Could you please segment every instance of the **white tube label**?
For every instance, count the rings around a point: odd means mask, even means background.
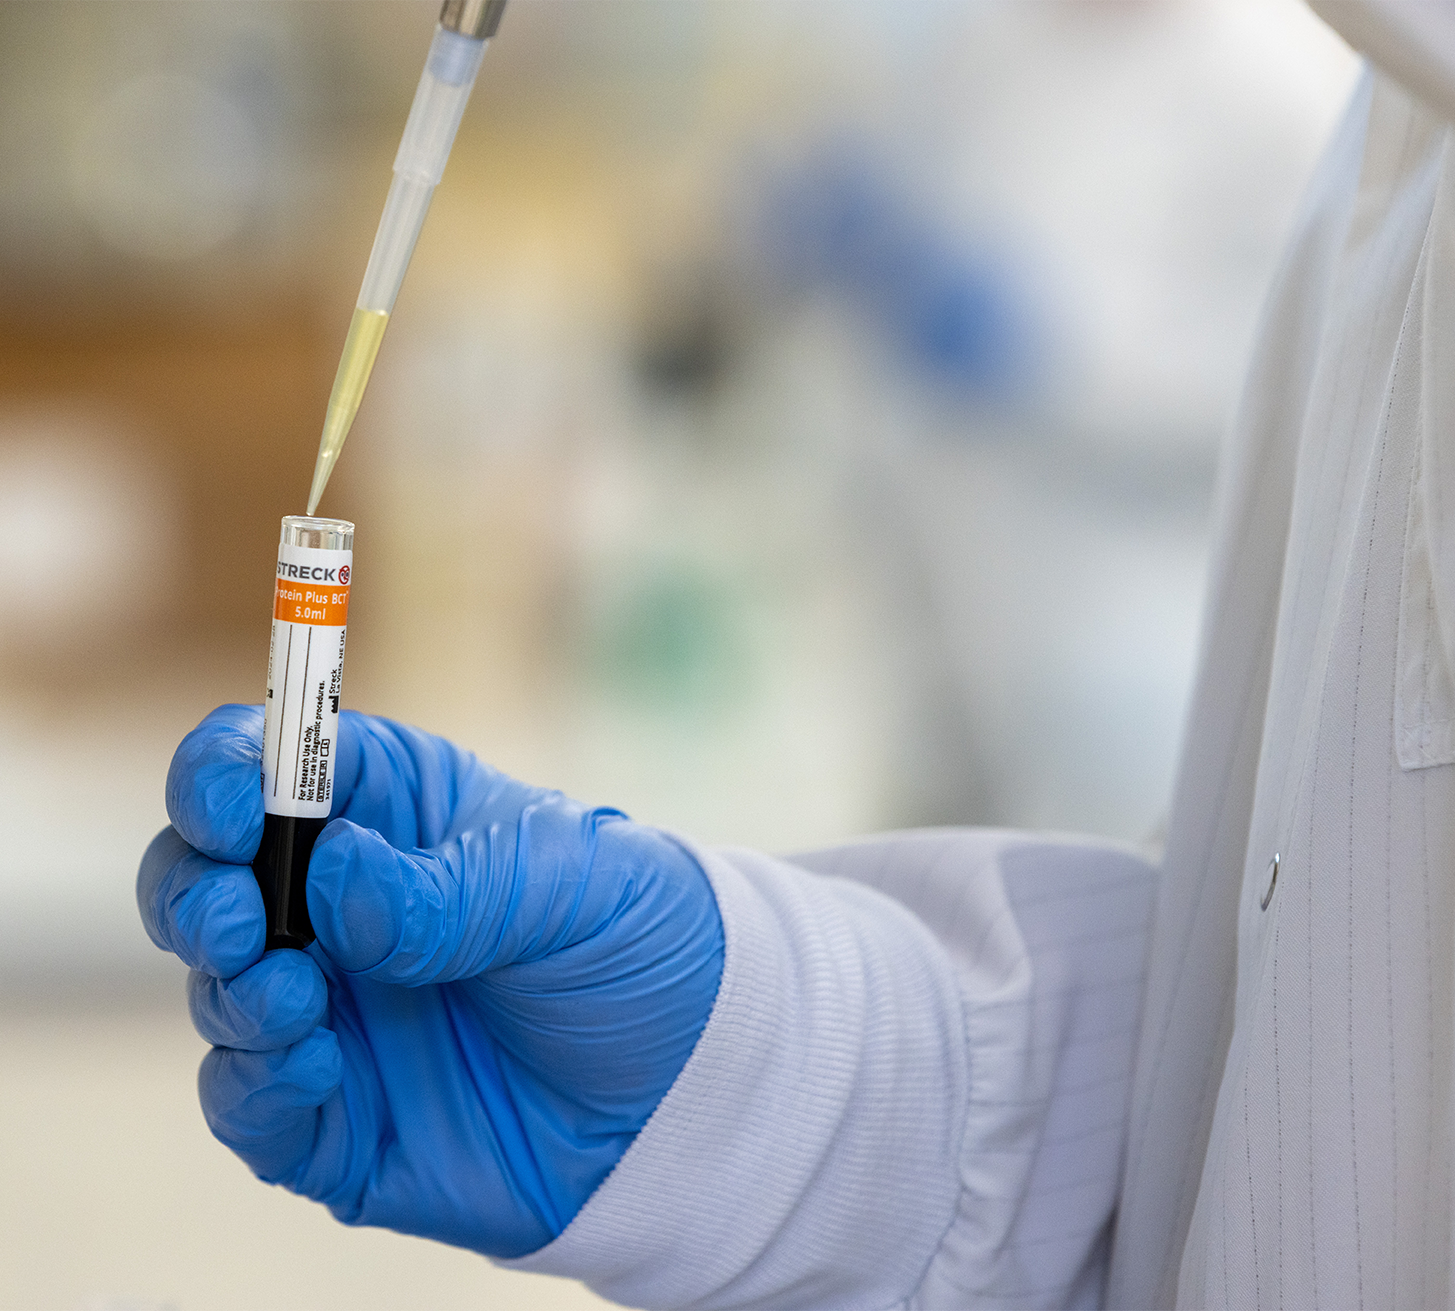
[[[284,544],[279,549],[265,711],[262,775],[265,812],[277,815],[325,818],[330,812],[352,561],[352,551],[315,549]]]

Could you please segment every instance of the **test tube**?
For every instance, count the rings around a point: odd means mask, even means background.
[[[269,660],[261,774],[265,817],[262,842],[253,869],[263,896],[267,927],[266,949],[307,946],[315,939],[306,901],[306,877],[311,850],[327,821],[332,804],[342,675],[352,566],[353,523],[335,519],[285,515],[281,525]]]

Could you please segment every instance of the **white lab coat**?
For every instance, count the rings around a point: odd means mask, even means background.
[[[1273,297],[1227,468],[1208,626],[1165,861],[1108,1306],[1448,1306],[1451,1255],[1452,1005],[1455,1001],[1455,330],[1455,130],[1383,76],[1366,78],[1327,157]]]
[[[1455,1022],[1455,131],[1383,76],[1366,76],[1326,158],[1276,286],[1224,468],[1207,626],[1145,969],[1153,875],[1134,853],[1106,845],[973,830],[906,835],[785,861],[740,851],[699,853],[723,909],[727,946],[723,990],[691,1061],[631,1150],[559,1240],[512,1266],[573,1275],[631,1306],[716,1308],[1438,1306],[1450,1303]]]

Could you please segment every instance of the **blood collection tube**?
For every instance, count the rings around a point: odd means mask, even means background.
[[[315,939],[305,898],[307,869],[313,845],[328,819],[333,793],[340,698],[352,564],[354,524],[343,520],[285,515],[281,526],[269,661],[261,775],[265,816],[262,842],[253,868],[263,896],[267,923],[266,948],[304,948]]]

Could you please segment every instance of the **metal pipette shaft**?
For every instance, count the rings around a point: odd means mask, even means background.
[[[308,514],[313,515],[354,420],[436,185],[440,180],[486,46],[498,26],[506,0],[445,0],[393,167],[393,176],[329,400],[308,501]]]

